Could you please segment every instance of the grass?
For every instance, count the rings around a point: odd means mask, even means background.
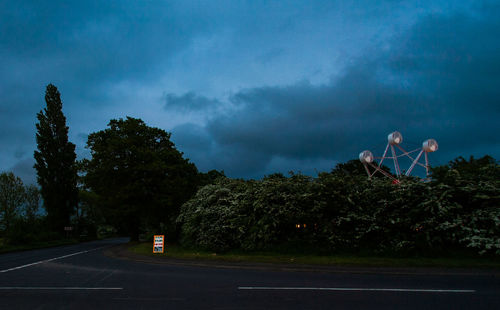
[[[134,253],[149,256],[190,260],[232,262],[268,263],[287,264],[296,264],[330,266],[389,267],[435,267],[458,268],[500,268],[500,260],[491,258],[449,257],[434,258],[416,257],[401,258],[373,256],[337,255],[331,255],[327,256],[299,254],[295,255],[270,252],[243,252],[235,251],[222,254],[204,251],[188,249],[182,247],[178,245],[167,245],[165,253],[161,254],[152,254],[152,242],[145,243],[131,244],[129,250]]]

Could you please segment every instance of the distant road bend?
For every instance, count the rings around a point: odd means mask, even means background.
[[[500,309],[500,281],[498,271],[435,274],[423,273],[379,273],[374,269],[368,273],[343,269],[339,272],[301,272],[209,267],[148,263],[105,256],[103,252],[111,247],[126,243],[127,239],[120,238],[60,247],[4,254],[0,255],[0,309],[420,309]]]

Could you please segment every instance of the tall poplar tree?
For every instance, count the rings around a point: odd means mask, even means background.
[[[77,186],[77,175],[75,145],[68,141],[68,126],[66,126],[66,119],[62,111],[62,103],[60,98],[60,94],[56,86],[49,84],[46,89],[45,100],[47,106],[37,114],[38,123],[36,125],[37,130],[36,139],[38,151],[34,152],[35,162],[35,168],[37,172],[37,180],[41,188],[41,194],[47,214],[48,222],[52,231],[61,233],[65,226],[69,225],[71,216],[77,204],[78,195]]]

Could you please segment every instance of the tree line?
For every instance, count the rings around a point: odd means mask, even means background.
[[[356,160],[339,164],[330,172],[323,172],[314,178],[298,174],[287,176],[277,173],[258,180],[227,179],[222,171],[200,172],[175,146],[169,133],[159,128],[153,128],[138,118],[112,119],[105,129],[89,134],[86,145],[91,157],[77,162],[74,144],[70,142],[60,94],[56,86],[48,84],[45,95],[46,107],[37,114],[36,135],[37,149],[34,153],[38,186],[24,186],[19,178],[10,173],[0,173],[0,239],[4,244],[57,239],[67,236],[66,228],[71,227],[73,236],[91,238],[111,233],[130,236],[132,240],[150,237],[154,234],[165,234],[169,241],[179,242],[185,246],[217,251],[277,249],[308,249],[328,253],[339,251],[416,254],[455,251],[500,255],[500,169],[497,160],[488,156],[478,159],[458,158],[448,164],[432,169],[432,182],[425,183],[415,178],[406,178],[399,186],[375,177],[369,181],[361,164]]]
[[[91,151],[91,158],[77,161],[74,144],[69,141],[65,115],[63,114],[61,96],[56,86],[49,84],[46,88],[45,97],[46,107],[37,114],[36,133],[37,149],[34,153],[35,166],[39,188],[32,186],[24,188],[20,179],[11,173],[2,173],[0,192],[0,244],[63,238],[70,234],[66,231],[71,229],[71,235],[96,238],[100,230],[129,236],[134,240],[138,240],[141,233],[162,232],[174,240],[178,233],[175,223],[181,205],[190,198],[200,186],[210,183],[224,172],[214,170],[201,174],[195,166],[178,151],[170,138],[170,133],[158,128],[147,126],[142,120],[130,117],[110,120],[107,128],[90,134],[86,146]],[[36,194],[45,212],[28,211]],[[29,221],[23,221],[34,217],[38,219],[39,225],[34,225]],[[31,233],[34,229],[40,232],[35,236]],[[14,222],[24,224],[15,226]]]

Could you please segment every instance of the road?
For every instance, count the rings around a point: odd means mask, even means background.
[[[0,255],[0,309],[420,309],[500,309],[500,280],[498,272],[429,274],[425,272],[410,273],[398,272],[361,272],[347,269],[325,272],[301,272],[189,266],[147,263],[105,256],[102,251],[126,241],[126,239],[113,239],[69,246]]]

